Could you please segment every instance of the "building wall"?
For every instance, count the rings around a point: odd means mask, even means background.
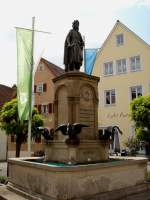
[[[3,161],[7,159],[7,137],[5,133],[5,132],[0,129],[0,161]]]
[[[123,135],[121,137],[121,143],[124,147],[124,143],[127,139],[132,133],[132,129],[133,121],[132,123],[129,116],[130,112],[129,105],[131,100],[130,97],[130,86],[142,85],[143,89],[143,95],[149,94],[150,77],[149,79],[150,69],[149,65],[150,61],[149,54],[150,56],[150,48],[145,42],[140,39],[132,32],[126,28],[119,22],[117,25],[108,37],[103,46],[97,57],[93,71],[93,75],[100,76],[99,91],[99,111],[98,109],[99,117],[99,126],[103,126],[118,125],[121,129],[123,131]],[[109,76],[104,76],[103,73],[104,63],[108,62],[113,61],[114,69],[116,68],[116,61],[123,58],[127,58],[127,73],[123,74],[116,74],[116,71],[114,70],[114,74]],[[105,105],[104,100],[104,90],[109,90],[114,88],[116,92],[116,104],[111,106],[112,105]],[[130,72],[130,67],[129,58],[133,56],[137,56],[139,55],[141,59],[141,71]],[[116,46],[116,35],[123,34],[124,36],[124,45],[120,46]]]
[[[48,68],[48,67],[44,62],[40,62],[39,67],[40,65],[44,66],[43,70],[39,70],[39,68],[38,67],[35,73],[34,84],[36,86],[43,83],[44,84],[46,84],[46,91],[41,93],[34,93],[34,100],[35,100],[34,104],[37,105],[43,105],[43,104],[47,105],[51,103],[52,105],[52,113],[42,114],[44,121],[44,126],[50,128],[54,128],[54,115],[53,110],[54,92],[54,85],[52,81],[52,80],[54,77],[54,76]]]
[[[31,156],[34,155],[35,152],[40,151],[44,151],[44,144],[42,143],[37,143],[33,142],[31,146]],[[8,158],[11,158],[16,157],[16,144],[15,142],[11,142],[11,144],[9,140]],[[20,157],[27,157],[28,155],[27,147],[27,143],[21,145]]]
[[[40,84],[46,84],[46,88],[44,92],[36,92],[36,90],[35,88],[34,97],[34,104],[37,108],[42,116],[44,120],[44,127],[50,128],[48,129],[54,128],[54,114],[53,109],[54,93],[54,89],[52,79],[55,77],[48,67],[45,62],[40,61],[40,62],[35,73],[34,80],[34,87],[36,84],[36,88]],[[15,139],[11,140],[13,139],[10,137],[8,137],[8,157],[15,157],[15,152],[16,146]],[[44,139],[45,138],[41,137],[41,141],[38,142],[32,141],[31,150],[32,154],[37,151],[42,150],[44,150]],[[48,105],[48,107],[50,103],[52,106],[52,112],[50,113],[48,109],[48,113],[41,113],[41,109],[39,109],[39,105]],[[27,143],[25,143],[21,145],[21,149],[20,156],[28,156],[27,147]],[[42,66],[42,69],[39,68]]]

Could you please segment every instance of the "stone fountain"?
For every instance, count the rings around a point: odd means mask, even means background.
[[[77,145],[66,145],[66,136],[64,136],[60,133],[56,133],[53,141],[46,142],[45,147],[46,155],[46,159],[50,163],[42,162],[42,158],[19,158],[9,159],[9,187],[25,192],[35,197],[40,198],[43,200],[83,200],[88,199],[92,200],[108,198],[109,199],[114,199],[121,198],[129,194],[147,190],[147,186],[144,182],[146,173],[147,159],[141,158],[121,158],[117,160],[109,159],[108,150],[109,146],[108,142],[98,139],[97,120],[98,95],[97,88],[99,78],[79,72],[69,72],[54,79],[55,89],[55,124],[57,128],[61,124],[79,122],[88,125],[88,127],[83,128],[79,136],[80,143]]]
[[[66,145],[65,140],[67,138],[60,133],[55,134],[55,140],[47,145],[46,146],[46,159],[48,160],[68,163],[82,163],[95,162],[103,160],[103,161],[108,160],[108,142],[100,141],[98,135],[98,90],[97,90],[99,78],[94,76],[90,76],[80,72],[68,72],[54,79],[53,81],[55,85],[55,99],[54,103],[55,117],[55,128],[62,124],[73,123],[77,122],[83,124],[87,125],[88,127],[83,128],[79,135],[80,145]]]
[[[125,157],[110,159],[108,151],[109,149],[109,144],[107,141],[99,140],[98,133],[98,86],[99,78],[94,76],[87,75],[84,73],[77,71],[79,68],[79,64],[68,66],[68,63],[65,58],[66,70],[67,72],[53,80],[55,87],[55,99],[54,103],[55,119],[55,128],[62,124],[73,123],[80,123],[88,126],[83,128],[79,136],[79,143],[75,145],[66,143],[66,136],[65,136],[58,132],[54,135],[54,140],[45,143],[45,150],[46,154],[45,159],[32,157],[24,158],[17,158],[9,159],[9,187],[22,193],[23,194],[28,194],[28,199],[32,198],[46,200],[91,200],[112,199],[110,200],[120,199],[127,196],[127,195],[147,190],[147,186],[145,183],[145,179],[147,164],[147,159],[141,158],[133,158]]]

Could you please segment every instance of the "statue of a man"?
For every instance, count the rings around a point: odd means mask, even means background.
[[[65,70],[66,72],[70,71],[79,70],[82,64],[83,58],[83,52],[84,42],[81,35],[79,31],[79,21],[77,20],[75,20],[72,25],[73,29],[70,30],[67,36],[65,41],[64,52],[64,58]]]

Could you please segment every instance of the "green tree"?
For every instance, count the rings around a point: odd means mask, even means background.
[[[12,100],[4,104],[0,112],[0,128],[4,130],[5,130],[6,134],[10,135],[12,134],[16,136],[16,157],[19,157],[20,155],[21,144],[26,142],[27,141],[28,131],[28,121],[24,121],[21,123],[18,116],[17,104],[17,100],[15,99]],[[43,120],[41,116],[38,112],[36,108],[34,108],[32,114],[32,133],[31,137],[34,138],[39,137],[41,133],[40,132],[38,129],[39,126],[43,126]]]
[[[137,138],[140,140],[145,142],[146,146],[146,148],[149,148],[150,146],[150,95],[146,95],[148,96],[142,96],[137,98],[132,101],[130,105],[131,111],[131,119],[135,122],[136,134]],[[146,150],[150,151],[147,149],[146,149]],[[149,151],[148,154],[150,153]]]
[[[131,137],[130,139],[129,137],[125,143],[126,147],[128,147],[129,150],[131,155],[136,155],[139,150],[141,145],[140,144],[139,138],[138,140],[136,137]]]

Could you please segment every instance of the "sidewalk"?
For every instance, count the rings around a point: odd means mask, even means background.
[[[5,176],[6,178],[7,174],[7,162],[0,162],[0,176]]]
[[[27,200],[27,198],[25,198],[9,190],[8,190],[6,186],[0,186],[0,200]]]

